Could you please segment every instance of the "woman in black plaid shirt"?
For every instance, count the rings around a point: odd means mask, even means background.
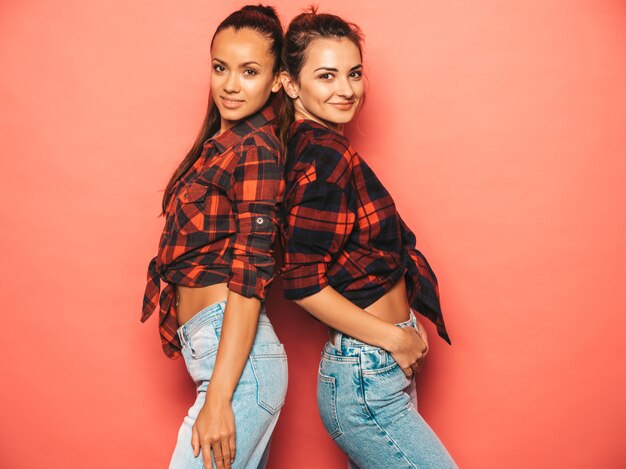
[[[284,247],[284,264],[281,271],[285,295],[331,328],[331,339],[325,346],[318,376],[318,403],[321,417],[329,434],[349,457],[351,467],[369,468],[402,467],[443,469],[457,467],[446,449],[418,412],[414,392],[414,376],[428,350],[427,335],[410,308],[434,321],[441,337],[449,341],[440,308],[436,278],[424,256],[415,247],[415,237],[402,220],[389,193],[343,135],[343,126],[352,120],[363,99],[361,36],[359,28],[334,15],[318,14],[314,9],[296,17],[289,26],[284,42],[282,82],[288,96],[284,108],[293,123],[281,132],[287,150],[286,189],[284,198],[282,239]]]

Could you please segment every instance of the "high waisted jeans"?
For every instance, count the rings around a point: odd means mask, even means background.
[[[278,339],[268,318],[262,309],[259,320],[254,344],[232,399],[232,408],[235,416],[236,436],[236,456],[232,469],[264,468],[268,457],[271,434],[277,422],[281,408],[284,403],[287,386],[287,361],[284,348]],[[222,301],[205,308],[177,330],[182,344],[182,353],[189,373],[197,387],[197,398],[184,420],[178,434],[178,440],[170,464],[170,469],[200,469],[205,467],[201,456],[195,459],[191,445],[192,427],[205,401],[207,387],[212,375],[221,332],[224,311],[226,302]]]
[[[415,400],[410,399],[413,384],[388,352],[337,332],[324,348],[319,370],[317,395],[319,411],[327,432],[349,457],[349,467],[365,469],[401,468],[438,469],[457,468],[455,463],[439,439],[417,411]],[[415,318],[411,312],[411,320],[396,325],[400,327],[416,327]]]

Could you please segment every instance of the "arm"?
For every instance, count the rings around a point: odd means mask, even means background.
[[[414,328],[399,328],[372,315],[352,303],[330,286],[326,286],[319,292],[304,298],[294,301],[300,306],[316,318],[333,328],[364,342],[387,350],[409,378],[412,376],[415,365],[422,359],[427,347],[423,339]]]
[[[203,456],[206,467],[211,467],[211,447],[218,468],[229,468],[235,457],[235,426],[231,403],[233,394],[250,353],[255,338],[259,314],[266,286],[272,280],[274,265],[272,246],[276,230],[276,207],[282,188],[282,175],[275,155],[263,147],[252,147],[244,152],[234,172],[232,192],[233,209],[237,230],[233,246],[232,274],[228,284],[229,290],[214,371],[207,390],[205,403],[194,425],[192,443],[196,456],[203,447]]]
[[[426,347],[420,359],[417,363],[415,368],[415,372],[419,372],[423,364],[425,358],[428,353],[429,349],[428,336],[426,330],[421,322],[416,317],[416,327],[419,335]]]
[[[234,416],[231,405],[232,396],[243,371],[255,338],[260,307],[260,301],[255,298],[248,298],[229,290],[217,355],[212,378],[207,389],[205,402],[194,424],[192,432],[192,444],[196,458],[200,452],[200,447],[204,448],[203,455],[205,467],[212,467],[211,454],[212,450],[218,468],[230,468],[236,454],[235,435],[236,431]]]

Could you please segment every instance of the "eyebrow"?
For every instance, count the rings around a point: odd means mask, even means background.
[[[251,65],[256,65],[260,67],[262,65],[254,61],[249,61],[238,65],[241,67],[245,67]],[[212,60],[216,61],[223,65],[227,65],[227,63],[217,58],[213,58]]]
[[[314,70],[314,73],[320,70],[325,70],[334,72],[338,72],[338,69],[330,67],[322,66],[324,67],[320,67]],[[362,64],[358,64],[349,69],[351,70],[349,71],[353,71],[360,68],[363,68]]]

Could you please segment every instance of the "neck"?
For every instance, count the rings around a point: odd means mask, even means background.
[[[342,124],[338,124],[322,120],[311,114],[303,109],[296,109],[294,114],[295,120],[307,119],[314,121],[342,135],[343,135],[344,125]]]
[[[237,122],[231,121],[226,120],[222,118],[221,120],[219,132],[217,133],[221,134],[233,127]]]

